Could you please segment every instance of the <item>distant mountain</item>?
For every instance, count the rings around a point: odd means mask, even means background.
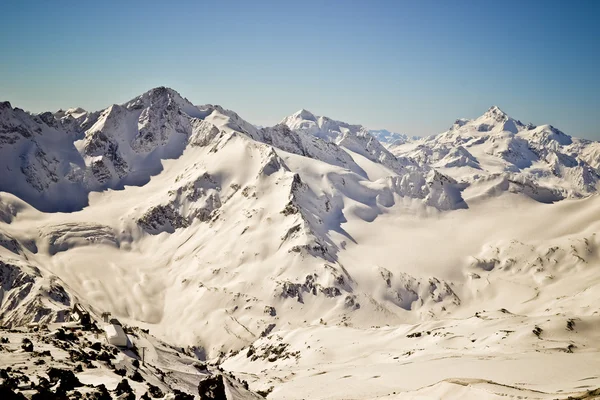
[[[387,131],[389,130],[381,129],[379,130],[368,130],[372,135],[383,144],[387,146],[392,145],[399,145],[416,140],[421,138],[417,136],[409,136],[405,134],[398,133]]]
[[[571,197],[584,197],[597,192],[600,179],[599,159],[600,143],[587,140],[573,138],[550,125],[535,126],[531,124],[525,124],[509,116],[495,105],[481,116],[472,120],[458,119],[449,130],[441,134],[417,140],[409,144],[393,146],[389,149],[398,156],[410,157],[421,165],[433,167],[461,182],[465,182],[474,187],[483,184],[488,192],[493,191],[499,193],[506,191],[522,192],[539,201],[549,202]]]
[[[414,170],[416,165],[409,159],[402,157],[396,157],[385,148],[367,129],[360,125],[354,125],[339,121],[334,120],[324,116],[317,116],[306,110],[303,109],[283,119],[280,124],[287,126],[290,129],[297,132],[318,138],[327,142],[331,142],[381,164],[398,173],[403,173],[409,170]]]

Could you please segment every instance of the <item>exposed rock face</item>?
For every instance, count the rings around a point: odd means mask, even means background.
[[[182,228],[189,226],[188,220],[179,214],[179,212],[169,205],[163,206],[162,204],[149,209],[137,222],[143,229],[150,233],[158,233],[164,231],[173,233],[175,229]]]
[[[133,140],[131,146],[133,150],[139,153],[148,153],[156,149],[157,147],[167,145],[171,137],[175,133],[179,133],[187,136],[190,131],[190,124],[189,119],[184,116],[181,108],[184,101],[179,94],[172,90],[167,88],[162,87],[150,91],[136,100],[127,104],[128,109],[138,109],[144,107],[138,118],[138,131]]]
[[[3,102],[0,102],[0,147],[4,147],[8,145],[13,145],[23,139],[31,139],[41,133],[42,131],[40,124],[43,123],[41,119],[36,120],[22,110],[17,108],[12,108],[11,104],[7,101]]]
[[[213,217],[222,204],[220,196],[221,188],[216,180],[212,178],[209,174],[205,173],[196,179],[187,183],[182,183],[174,190],[169,191],[169,203],[165,205],[159,205],[151,207],[138,221],[138,224],[145,230],[150,233],[158,233],[163,231],[172,232],[176,229],[187,227],[195,220],[203,222],[208,221]]]
[[[37,268],[7,263],[0,261],[0,325],[7,326],[18,326],[33,322],[44,322],[63,321],[68,313],[68,308],[70,304],[70,297],[60,283],[54,278],[46,279],[42,278]]]
[[[334,298],[340,296],[345,292],[349,293],[353,290],[351,285],[352,279],[345,271],[340,272],[337,268],[329,264],[325,264],[325,271],[319,274],[314,273],[305,277],[304,282],[300,283],[285,281],[279,283],[277,288],[279,296],[283,298],[290,298],[294,299],[300,303],[304,303],[304,295],[307,294],[314,296],[323,296],[327,298]]]
[[[190,121],[192,133],[189,141],[192,146],[206,146],[210,144],[216,137],[222,134],[218,127],[206,121],[196,118],[192,118]]]
[[[2,231],[0,231],[0,246],[16,254],[22,254],[23,250],[23,246],[14,238],[8,234]]]
[[[36,278],[32,275],[26,273],[17,266],[0,261],[0,276],[1,294],[2,294],[0,303],[2,311],[5,312],[15,309],[19,302],[23,300],[28,295],[32,288]]]
[[[115,141],[110,139],[101,131],[97,131],[89,134],[86,138],[85,151],[85,155],[92,158],[90,163],[91,171],[95,179],[102,185],[110,182],[114,179],[119,179],[125,177],[129,171],[129,166],[119,151],[119,146]]]
[[[438,278],[432,277],[428,279],[418,279],[408,274],[403,273],[395,275],[384,267],[379,269],[381,277],[385,282],[388,288],[386,295],[386,299],[396,306],[406,310],[417,310],[427,304],[429,310],[447,310],[461,304],[460,298],[455,293],[447,282],[441,281]]]
[[[267,144],[288,152],[320,160],[333,165],[337,165],[358,172],[362,172],[361,168],[357,165],[349,154],[335,144],[322,139],[318,137],[295,132],[286,125],[280,124],[273,127],[261,129],[258,133],[257,139]]]
[[[59,180],[57,169],[59,165],[59,160],[55,157],[51,157],[36,145],[32,150],[32,153],[22,155],[21,171],[30,185],[38,191],[41,192],[48,188]]]

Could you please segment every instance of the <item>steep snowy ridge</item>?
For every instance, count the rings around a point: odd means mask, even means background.
[[[11,107],[10,103],[4,102],[0,107],[0,168],[6,172],[0,181],[0,190],[10,192],[43,209],[51,210],[62,209],[70,209],[72,203],[77,203],[83,200],[84,192],[81,187],[73,182],[76,178],[76,172],[82,168],[84,163],[82,158],[75,148],[73,142],[76,138],[71,134],[64,132],[58,124],[49,125],[39,116],[33,116],[20,109]],[[63,203],[57,206],[57,199],[62,199]]]
[[[353,125],[338,121],[322,116],[318,117],[306,110],[303,109],[282,120],[281,124],[288,126],[291,130],[311,135],[323,140],[334,143],[362,155],[371,160],[380,163],[395,172],[401,174],[406,172],[406,167],[414,165],[413,161],[402,157],[398,158],[392,154],[376,139],[371,135],[367,129],[360,125]]]
[[[257,138],[262,142],[273,145],[275,147],[288,152],[312,158],[345,168],[364,176],[365,172],[356,163],[351,156],[338,146],[333,143],[325,141],[314,136],[304,134],[293,131],[286,125],[280,124],[273,127],[263,128],[258,132]]]
[[[14,264],[0,261],[0,314],[5,325],[10,326],[23,326],[33,322],[38,323],[60,322],[66,320],[73,302],[57,277],[43,277],[38,268],[27,264],[17,259]]]
[[[167,158],[178,158],[187,144],[187,138],[191,129],[189,117],[183,115],[184,109],[194,113],[194,107],[173,90],[164,88],[156,88],[121,106],[113,105],[104,111],[93,126],[85,132],[85,138],[79,148],[85,155],[86,164],[91,171],[95,182],[91,183],[91,188],[117,187],[121,184],[143,184],[150,176],[138,174],[139,171],[152,175],[160,171],[161,167],[160,160]]]

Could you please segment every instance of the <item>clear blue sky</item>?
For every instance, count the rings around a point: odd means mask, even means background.
[[[78,106],[94,110],[127,100],[155,86],[170,86],[196,104],[213,103],[232,109],[255,124],[272,124],[301,108],[349,122],[422,136],[446,130],[457,117],[476,117],[494,103],[522,122],[550,123],[572,135],[600,140],[600,1],[310,1],[192,1],[188,2],[120,1],[50,1],[4,0],[0,6],[0,100],[9,100],[13,105],[36,112]]]

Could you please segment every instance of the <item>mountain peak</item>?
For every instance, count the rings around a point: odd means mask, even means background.
[[[198,110],[190,101],[183,97],[175,90],[164,86],[160,86],[149,90],[141,95],[137,96],[123,105],[126,109],[134,109],[145,108],[154,105],[162,105],[173,104],[186,113],[191,116],[198,116]]]
[[[66,112],[66,113],[73,114],[78,114],[87,112],[86,110],[80,107],[76,107],[74,108],[69,108]]]
[[[180,97],[179,93],[172,89],[162,86],[151,89],[133,98],[124,104],[124,106],[128,107],[132,105],[138,105],[141,103],[145,104],[149,102],[151,103],[161,99],[175,98]]]
[[[293,116],[301,119],[306,120],[316,121],[316,118],[314,114],[309,111],[305,109],[302,109],[293,114]]]
[[[502,118],[508,118],[508,115],[497,106],[493,104],[484,114],[484,116],[489,117],[491,117],[495,119]]]
[[[182,98],[182,96],[175,90],[164,86],[160,86],[151,89],[137,97],[154,99],[167,97]]]

